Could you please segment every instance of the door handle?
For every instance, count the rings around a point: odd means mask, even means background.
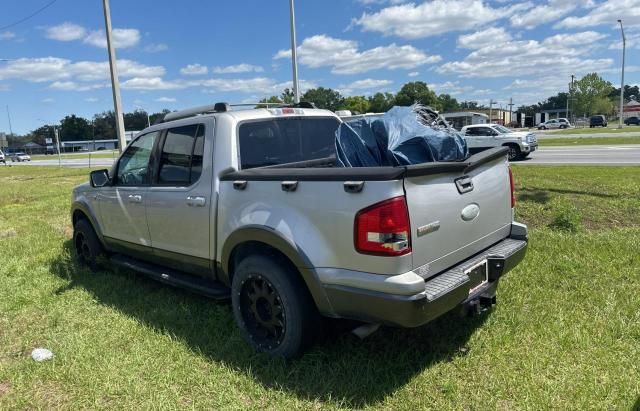
[[[186,199],[187,205],[191,206],[200,207],[204,207],[206,203],[206,198],[202,196],[188,196]]]
[[[132,195],[128,195],[128,198],[129,202],[134,203],[141,203],[142,201],[142,196],[138,194],[130,194]]]

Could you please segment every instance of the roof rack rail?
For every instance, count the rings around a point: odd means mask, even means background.
[[[262,108],[267,108],[274,107],[281,108],[286,107],[315,109],[316,107],[314,103],[308,102],[302,102],[294,104],[278,103],[270,103],[266,102],[260,103],[247,103],[229,104],[224,102],[220,102],[212,105],[206,105],[168,113],[164,115],[161,121],[157,121],[155,124],[187,118],[201,115],[231,111],[231,107],[254,106]]]

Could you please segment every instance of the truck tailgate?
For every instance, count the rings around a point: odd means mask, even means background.
[[[467,168],[451,166],[451,170],[435,172],[426,170],[422,174],[418,168],[406,174],[404,184],[411,225],[411,238],[413,265],[415,271],[424,278],[428,278],[468,258],[509,235],[512,219],[511,196],[508,163],[503,150],[493,150],[470,157]]]

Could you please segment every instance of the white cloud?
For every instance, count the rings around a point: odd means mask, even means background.
[[[459,47],[470,49],[478,49],[486,46],[492,44],[507,42],[512,39],[511,35],[501,27],[491,27],[486,29],[469,34],[459,36],[457,43]]]
[[[176,102],[177,100],[176,98],[168,97],[160,97],[155,100],[156,102],[171,103]]]
[[[104,30],[95,30],[89,31],[84,27],[74,23],[69,22],[65,22],[55,26],[45,28],[45,36],[50,39],[65,42],[81,40],[86,44],[103,48],[107,48],[106,35]],[[129,48],[138,45],[141,39],[141,35],[139,30],[131,28],[115,28],[113,31],[113,43],[116,48]],[[145,47],[145,51],[150,52],[155,52],[167,50],[167,46],[163,44],[151,44]]]
[[[372,79],[368,78],[368,79],[357,80],[349,84],[342,85],[338,87],[338,89],[342,95],[351,95],[356,92],[361,93],[362,91],[369,90],[380,91],[386,87],[394,83],[390,80],[386,80]]]
[[[416,77],[420,75],[420,73],[416,71],[412,72],[409,72],[408,75],[410,77]]]
[[[42,103],[49,104],[53,103],[56,101],[52,98],[45,98],[41,100]]]
[[[241,64],[222,67],[213,67],[212,72],[216,74],[233,74],[254,72],[259,73],[264,72],[264,69],[260,66],[253,65],[244,63]]]
[[[121,87],[124,89],[139,90],[175,90],[190,87],[190,83],[178,80],[174,81],[169,81],[165,80],[160,77],[135,77],[121,83]]]
[[[94,103],[99,101],[99,99],[95,97],[88,97],[83,100],[90,103]]]
[[[16,35],[14,32],[8,31],[3,31],[5,32],[0,32],[0,40],[8,40],[12,39],[16,37]]]
[[[436,0],[432,1],[426,1],[420,4],[412,3],[388,7],[371,14],[365,13],[359,18],[353,20],[352,25],[359,25],[363,31],[372,32],[380,32],[386,35],[393,35],[409,39],[415,39],[433,36],[452,31],[464,31],[478,27],[483,27],[496,20],[508,17],[512,14],[531,7],[531,3],[522,3],[502,8],[493,8],[489,5],[479,0]]]
[[[568,33],[558,34],[544,39],[542,45],[549,47],[563,47],[582,46],[586,46],[601,40],[608,36],[605,34],[593,31],[584,31],[586,32],[572,33]]]
[[[10,61],[0,67],[0,80],[16,79],[36,83],[49,82],[52,89],[63,90],[85,91],[109,86],[109,67],[107,62],[83,61],[73,62],[69,60],[55,57],[45,57],[43,58],[23,58]],[[118,61],[119,75],[124,78],[140,78],[161,77],[166,73],[163,66],[149,66],[133,61],[124,59]]]
[[[595,59],[587,57],[590,52],[589,44],[602,38],[603,34],[592,32],[581,32],[583,33],[562,34],[549,37],[541,41],[530,40],[510,41],[496,44],[492,43],[473,51],[460,61],[452,61],[444,64],[436,70],[441,74],[455,74],[465,77],[489,78],[494,77],[510,77],[530,75],[536,75],[541,76],[555,74],[561,76],[573,73],[574,74],[604,70],[613,64],[612,59],[606,58]]]
[[[548,0],[546,5],[538,5],[524,12],[514,14],[510,19],[511,25],[520,28],[531,29],[539,25],[545,24],[559,19],[573,11],[577,6],[575,2],[564,0]]]
[[[615,26],[618,19],[623,19],[625,26],[636,26],[640,25],[640,0],[611,0],[603,2],[592,8],[590,12],[583,16],[571,16],[564,19],[555,25],[556,28],[576,28],[591,27],[601,25],[606,25]]]
[[[128,48],[136,46],[140,41],[141,36],[139,30],[135,29],[113,29],[113,43],[116,48]],[[97,47],[106,48],[107,46],[106,35],[104,30],[96,30],[91,32],[84,38],[83,43]]]
[[[184,75],[204,75],[208,74],[208,69],[206,66],[199,64],[190,64],[180,69],[180,73]]]
[[[83,27],[79,25],[69,22],[64,22],[64,23],[54,26],[46,28],[45,32],[45,36],[50,39],[65,42],[79,40],[85,38],[87,34],[87,30]]]
[[[367,90],[389,86],[394,82],[390,80],[379,80],[373,79],[367,78],[369,79],[358,80],[351,83],[347,85],[340,86],[340,88],[348,89],[353,90]]]
[[[425,64],[440,62],[441,57],[436,55],[430,56],[415,47],[407,45],[401,46],[393,44],[360,51],[355,41],[338,39],[323,35],[318,35],[304,39],[298,49],[298,58],[300,63],[313,68],[330,66],[333,74],[357,74],[380,69],[412,69]],[[290,58],[291,50],[280,50],[274,57],[274,59]]]
[[[62,91],[88,91],[97,89],[102,88],[110,87],[110,83],[79,83],[72,81],[56,81],[49,85],[50,89]]]
[[[169,47],[165,44],[161,43],[153,43],[146,45],[143,50],[148,53],[155,53],[162,52],[168,50]]]

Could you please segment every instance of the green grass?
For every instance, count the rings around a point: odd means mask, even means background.
[[[89,157],[94,158],[111,158],[116,159],[119,154],[118,152],[106,151],[107,152],[87,153],[78,153],[70,154],[72,153],[61,154],[61,159],[88,159]],[[59,156],[55,155],[31,155],[32,160],[57,160]]]
[[[618,129],[618,124],[616,120],[616,123],[609,123],[607,127],[596,127],[592,128],[588,127],[584,128],[572,128],[561,130],[553,130],[546,135],[565,134],[590,134],[613,133],[625,133],[636,132],[640,137],[640,126],[624,126],[623,129]]]
[[[583,138],[579,137],[571,138],[559,138],[547,137],[553,135],[546,135],[542,137],[538,136],[538,142],[540,146],[560,146],[583,145],[612,145],[635,144],[640,144],[640,135],[633,137],[587,137]]]
[[[629,409],[640,405],[640,311],[638,307],[640,284],[640,168],[556,167],[514,167],[519,194],[518,218],[531,226],[530,250],[524,262],[503,280],[498,296],[499,305],[491,313],[473,318],[461,318],[451,314],[427,326],[409,330],[384,328],[361,342],[345,331],[343,323],[332,323],[326,337],[304,358],[288,363],[252,353],[237,332],[229,306],[156,283],[127,271],[91,272],[75,263],[70,253],[69,198],[71,186],[87,180],[87,171],[26,167],[0,168],[0,409],[164,409],[187,408],[210,409],[334,409],[338,408],[507,410],[526,409]],[[575,231],[551,228],[568,203],[581,219]],[[33,347],[51,348],[56,359],[37,364],[28,357]]]

